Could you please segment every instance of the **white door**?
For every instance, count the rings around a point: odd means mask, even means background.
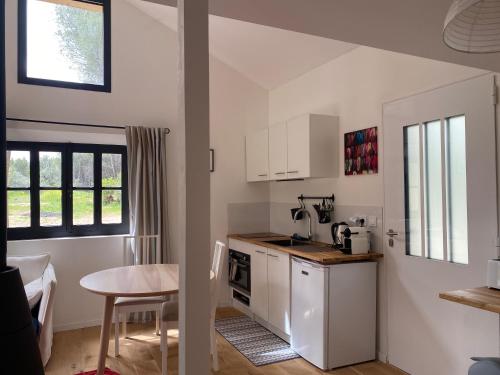
[[[288,254],[270,249],[268,249],[268,264],[269,306],[269,323],[288,335],[290,334],[290,257]]]
[[[438,299],[439,292],[485,285],[487,260],[496,257],[497,214],[495,130],[495,108],[493,98],[494,79],[490,74],[385,104],[383,109],[384,131],[384,188],[385,195],[384,232],[397,234],[384,236],[388,312],[387,316],[388,332],[387,352],[390,363],[413,375],[446,374],[465,374],[471,362],[469,356],[498,355],[498,316]]]
[[[291,120],[287,124],[287,177],[290,179],[310,177],[310,115],[304,115]]]
[[[282,123],[273,125],[269,129],[269,161],[270,179],[273,180],[285,179],[287,170],[287,134],[286,123]]]
[[[268,129],[263,129],[246,136],[246,155],[247,177],[247,181],[251,182],[254,181],[264,181],[269,180],[269,163],[268,146],[269,148],[268,139]]]
[[[266,321],[268,320],[268,265],[267,248],[255,246],[251,255],[251,311],[262,319]]]

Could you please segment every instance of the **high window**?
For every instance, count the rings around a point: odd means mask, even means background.
[[[8,240],[74,236],[124,234],[129,232],[126,146],[103,145],[41,143],[7,142],[7,170]]]
[[[18,0],[18,79],[19,83],[78,89],[111,92],[110,14],[110,0]]]
[[[422,256],[432,259],[468,264],[467,180],[466,175],[466,157],[465,116],[461,115],[443,119],[433,120],[419,124],[404,127],[405,173],[406,251],[407,255]]]

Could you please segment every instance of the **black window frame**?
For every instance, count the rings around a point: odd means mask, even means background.
[[[31,201],[31,226],[20,228],[7,228],[7,237],[9,241],[16,240],[44,239],[53,238],[76,237],[130,234],[129,223],[128,178],[127,155],[127,146],[114,145],[34,142],[20,142],[8,141],[7,146],[7,151],[30,151],[30,188],[11,188],[7,187],[7,191],[20,190],[29,190]],[[61,152],[62,161],[61,170],[61,188],[39,188],[39,161],[37,156],[40,151],[52,151]],[[57,227],[43,227],[39,226],[40,212],[40,190],[62,190],[62,225]],[[73,187],[72,156],[74,152],[94,153],[94,186],[87,188]],[[73,225],[72,200],[74,190],[94,190],[94,223],[90,225]],[[102,190],[121,190],[122,198],[122,223],[116,224],[102,224]],[[121,187],[102,187],[102,154],[120,154],[122,159],[122,180]]]
[[[104,82],[102,85],[64,81],[38,78],[28,77],[27,72],[27,0],[18,0],[18,83],[25,84],[71,89],[94,91],[111,93],[111,0],[74,0],[86,3],[103,6],[104,36]]]

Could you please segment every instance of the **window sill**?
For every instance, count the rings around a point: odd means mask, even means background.
[[[131,235],[129,234],[117,234],[113,235],[102,235],[88,236],[60,237],[50,238],[30,239],[8,240],[7,243],[14,242],[22,242],[43,241],[50,241],[69,240],[73,240],[94,239],[117,238],[123,238],[128,237]]]

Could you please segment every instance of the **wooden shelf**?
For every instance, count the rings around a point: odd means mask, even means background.
[[[474,288],[444,292],[439,293],[440,298],[465,305],[500,314],[500,290],[492,289],[485,287]]]

